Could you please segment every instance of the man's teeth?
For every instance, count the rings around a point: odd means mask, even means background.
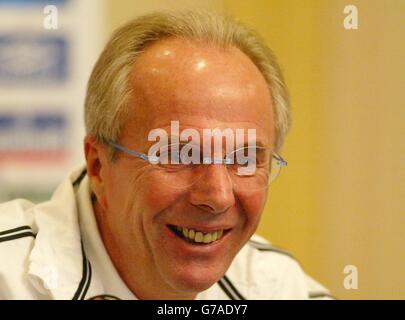
[[[191,229],[184,228],[177,226],[177,230],[182,233],[183,237],[197,243],[203,243],[207,244],[215,241],[221,238],[223,234],[223,230],[218,230],[213,232],[207,233],[205,233]]]

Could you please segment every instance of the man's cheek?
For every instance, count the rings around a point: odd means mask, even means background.
[[[145,186],[142,190],[139,190],[140,197],[144,203],[148,208],[155,208],[154,212],[155,211],[160,211],[169,206],[177,202],[184,193],[184,190],[171,187],[161,183],[159,180],[155,181],[150,180]]]
[[[260,218],[261,213],[263,210],[266,200],[266,193],[262,192],[258,193],[247,194],[239,197],[241,203],[246,215],[250,218],[255,218],[259,217]]]

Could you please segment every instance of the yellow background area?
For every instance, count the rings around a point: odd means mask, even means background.
[[[290,163],[272,187],[259,231],[261,235],[295,255],[307,272],[331,290],[332,294],[342,299],[377,298],[405,298],[405,149],[404,145],[405,123],[405,1],[358,0],[354,1],[328,0],[287,0],[159,1],[107,0],[105,34],[109,36],[114,29],[130,18],[153,10],[183,8],[208,8],[232,14],[259,31],[276,54],[283,68],[292,98],[293,126],[282,153]],[[359,24],[358,30],[344,30],[344,7],[349,4],[357,5]],[[358,271],[358,290],[347,290],[344,286],[344,268],[348,265],[356,266]]]

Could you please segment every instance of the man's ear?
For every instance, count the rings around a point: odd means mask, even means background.
[[[87,166],[87,172],[91,189],[96,196],[98,204],[102,207],[103,210],[106,210],[107,206],[105,184],[105,177],[107,170],[108,161],[106,152],[108,151],[103,144],[97,141],[95,137],[88,134],[84,139],[84,150]]]

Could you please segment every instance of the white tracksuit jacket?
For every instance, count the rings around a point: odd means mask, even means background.
[[[88,180],[84,166],[72,172],[56,190],[50,201],[38,204],[20,199],[0,204],[0,299],[89,299],[102,296],[123,299],[137,299],[120,277],[108,255],[99,234],[91,203]],[[231,299],[235,300],[248,299],[325,299],[330,298],[328,291],[304,273],[299,264],[288,254],[272,246],[262,238],[255,234],[237,255],[223,278],[206,290],[197,295],[197,299]]]

